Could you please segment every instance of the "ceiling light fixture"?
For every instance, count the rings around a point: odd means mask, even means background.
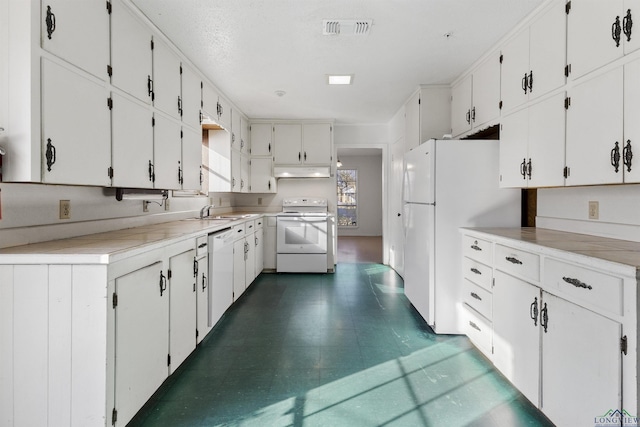
[[[282,97],[287,93],[283,90],[276,90],[275,93],[278,97]]]
[[[330,85],[350,85],[353,83],[353,79],[354,75],[350,74],[351,75],[327,75],[327,83]]]
[[[340,158],[337,158],[337,162],[336,165],[338,168],[342,167],[342,162],[338,159]]]

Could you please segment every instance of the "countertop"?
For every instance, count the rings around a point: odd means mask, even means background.
[[[0,249],[0,264],[108,264],[130,256],[156,249],[174,243],[224,229],[251,219],[258,218],[264,214],[238,213],[228,213],[223,216],[244,216],[239,219],[205,219],[193,218],[100,233]]]
[[[463,228],[462,231],[467,230],[485,234],[541,247],[599,259],[635,268],[637,272],[640,268],[640,242],[629,241],[583,234],[559,231],[541,228],[526,227],[524,228]]]

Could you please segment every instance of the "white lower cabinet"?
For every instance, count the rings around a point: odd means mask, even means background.
[[[264,267],[264,238],[263,217],[255,221],[256,227],[254,235],[254,239],[255,250],[254,248],[255,256],[255,273],[254,277],[257,277],[262,271]]]
[[[478,315],[477,310],[483,311],[482,302],[471,308],[469,298],[464,301],[471,322],[477,322],[478,330],[466,328],[469,338],[519,390],[553,422],[560,426],[594,424],[594,419],[605,415],[610,411],[625,411],[633,416],[637,413],[637,353],[634,347],[637,334],[637,312],[635,267],[612,272],[610,263],[561,251],[550,253],[549,249],[530,245],[523,249],[517,241],[498,238],[514,234],[497,232],[493,245],[492,313],[489,319]],[[490,273],[478,267],[474,260],[469,260],[466,251],[463,265],[465,277],[474,277],[467,270],[486,275]],[[478,331],[489,326],[493,329],[492,351],[488,354]],[[477,294],[479,301],[488,299],[487,291],[465,279],[467,292]],[[492,241],[489,234],[476,235],[470,233],[463,236],[463,249],[469,241]],[[560,238],[567,239],[566,233]]]
[[[196,265],[195,248],[173,256],[169,259],[168,282],[170,306],[169,317],[170,321],[169,330],[169,373],[173,373],[177,368],[195,348],[197,339],[197,277],[198,271]]]
[[[116,417],[115,425],[125,425],[143,405],[168,376],[169,322],[169,294],[164,263],[160,260],[114,279],[117,298],[115,310],[115,400],[114,405]]]
[[[210,299],[208,265],[208,257],[206,253],[206,246],[204,246],[205,252],[202,256],[198,256],[197,260],[196,279],[196,296],[197,304],[196,311],[197,343],[199,344],[209,332],[212,328],[213,325],[209,326],[209,303]]]

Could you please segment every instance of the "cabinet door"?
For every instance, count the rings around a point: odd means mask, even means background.
[[[201,190],[202,159],[202,133],[189,127],[182,127],[182,189],[187,190]]]
[[[205,82],[202,86],[202,103],[203,115],[210,120],[218,123],[218,99],[219,97],[216,89],[211,85]]]
[[[640,110],[640,79],[637,78],[640,74],[640,60],[636,60],[624,66],[624,149],[622,153],[622,157],[624,161],[624,183],[636,183],[640,182],[640,159],[636,156],[631,156],[640,150],[640,120],[637,120],[637,115]],[[640,7],[637,12],[640,14]]]
[[[569,169],[569,175],[566,180],[567,185],[581,185],[615,183],[623,183],[623,167],[622,163],[623,139],[623,68],[619,67],[604,74],[599,75],[575,86],[570,93],[571,104],[567,112],[566,162]],[[618,170],[613,166],[616,147],[620,156]]]
[[[500,271],[496,271],[493,290],[494,364],[536,407],[539,401],[540,349],[540,330],[538,317],[535,312],[540,310],[541,298],[540,288],[508,275]]]
[[[255,277],[257,277],[262,271],[264,267],[264,232],[264,228],[260,228],[255,231],[254,237],[255,253]]]
[[[241,116],[240,125],[241,123],[241,130],[240,137],[241,139],[240,144],[241,148],[241,152],[245,154],[251,154],[251,134],[249,121],[243,116]]]
[[[405,105],[405,138],[406,150],[408,151],[418,146],[423,141],[420,141],[420,93],[418,92],[409,99]]]
[[[523,188],[528,186],[527,176],[523,174],[523,168],[526,168],[526,164],[528,160],[527,154],[529,129],[529,111],[525,108],[507,115],[502,118],[500,137],[500,187],[518,187]]]
[[[637,23],[632,21],[639,19],[640,15],[640,0],[623,0],[623,8],[621,12],[622,14],[620,18],[623,26],[623,32],[622,37],[624,44],[624,53],[628,54],[640,48],[640,39],[638,36],[640,30],[638,30]]]
[[[152,58],[151,42],[152,38],[150,30],[140,21],[120,2],[112,2],[111,29],[111,46],[112,84],[135,97],[149,104],[153,101]]]
[[[250,165],[251,170],[250,175],[250,191],[253,193],[268,193],[275,192],[275,178],[273,177],[272,166],[272,162],[271,158],[251,158]]]
[[[241,296],[245,289],[245,239],[243,238],[234,242],[233,247],[233,301],[236,301]]]
[[[242,155],[237,151],[231,149],[231,192],[240,192],[242,188],[241,189],[242,179],[241,171],[242,165]]]
[[[621,16],[623,8],[622,0],[572,0],[568,19],[567,59],[571,67],[570,79],[576,79],[597,68],[623,56],[623,38],[624,34],[620,34],[620,40],[618,44],[612,35],[613,27],[617,21],[622,25],[623,16]]]
[[[209,284],[208,271],[208,257],[205,256],[197,260],[198,266],[198,274],[196,284],[197,314],[197,343],[201,342],[211,329],[208,325],[209,313],[209,295],[210,293],[208,288]]]
[[[452,133],[454,137],[470,130],[471,128],[471,113],[472,77],[468,76],[452,88],[451,115],[451,119]]]
[[[118,412],[118,425],[124,426],[143,405],[168,376],[167,361],[169,349],[169,293],[166,287],[166,276],[163,272],[161,261],[115,279],[115,289],[118,296],[118,303],[115,310],[115,406]]]
[[[112,185],[116,187],[153,188],[153,178],[150,174],[150,166],[153,162],[153,128],[152,124],[153,114],[147,106],[124,96],[113,93],[112,126],[112,150],[113,176]]]
[[[237,158],[237,152],[230,150],[230,134],[225,130],[208,130],[208,138],[202,143],[206,145],[203,149],[203,174],[204,182],[203,184],[205,192],[225,192],[234,191],[233,187],[234,181],[232,159],[232,151]]]
[[[201,128],[200,123],[201,93],[201,81],[199,77],[189,66],[182,64],[182,80],[181,87],[182,99],[181,97],[182,112],[181,116],[184,124],[198,130]]]
[[[547,317],[547,328],[542,334],[542,393],[541,408],[551,421],[558,425],[591,425],[595,417],[603,415],[610,409],[616,410],[622,407],[621,392],[622,367],[620,346],[621,332],[620,324],[555,296],[543,293],[543,315]]]
[[[171,357],[170,372],[172,374],[196,347],[197,313],[197,295],[195,257],[195,248],[169,258],[169,286],[168,284],[170,307],[169,317],[170,321],[169,330],[169,353]]]
[[[501,85],[503,108],[504,111],[508,111],[525,103],[528,99],[529,88],[528,83],[529,74],[531,70],[529,64],[529,42],[530,34],[528,28],[519,33],[505,45],[502,51],[503,59],[501,73]]]
[[[241,135],[241,117],[239,111],[231,110],[231,148],[242,152]]]
[[[272,125],[269,123],[254,123],[250,125],[251,152],[252,156],[270,156],[272,153],[273,144],[272,139]]]
[[[530,26],[529,53],[529,60],[532,80],[529,97],[533,99],[561,86],[565,83],[564,69],[566,64],[566,15],[564,2],[557,2],[552,8]]]
[[[48,183],[109,186],[110,182],[108,170],[111,164],[109,117],[109,110],[107,106],[107,92],[103,84],[47,60],[42,59],[42,148],[43,182]]]
[[[153,52],[153,71],[154,93],[154,106],[158,109],[171,116],[178,119],[180,118],[180,110],[182,102],[181,93],[180,59],[165,43],[155,38]]]
[[[528,140],[528,158],[531,163],[529,182],[529,187],[564,186],[565,146],[565,122],[564,93],[561,93],[529,107]],[[529,168],[527,164],[527,172],[529,175]]]
[[[226,129],[231,129],[231,115],[232,111],[231,107],[230,102],[221,96],[219,96],[219,106],[218,123]]]
[[[276,124],[274,127],[274,160],[275,164],[298,164],[302,163],[302,129],[300,124]]]
[[[255,233],[251,233],[245,237],[246,249],[245,272],[245,287],[248,288],[255,278]]]
[[[473,126],[480,126],[497,118],[500,113],[500,64],[499,55],[496,54],[484,62],[473,74],[472,97],[473,104],[471,116]]]
[[[250,174],[251,164],[250,157],[241,153],[240,158],[241,165],[240,166],[240,191],[244,193],[249,192],[250,188]]]
[[[303,124],[303,161],[307,164],[312,164],[331,165],[332,157],[332,125],[328,123],[323,123],[319,124]]]
[[[180,181],[182,169],[181,124],[157,112],[154,116],[155,120],[154,131],[154,166],[155,176],[154,187],[160,189],[182,189]]]
[[[87,1],[49,0],[42,2],[41,22],[42,36],[42,48],[103,80],[108,78],[107,69],[109,61],[109,14],[104,2],[99,0]]]

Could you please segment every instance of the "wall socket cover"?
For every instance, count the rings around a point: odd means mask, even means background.
[[[70,200],[60,200],[59,203],[59,219],[70,219]]]
[[[588,218],[591,219],[599,219],[599,202],[597,201],[589,201],[589,205]]]

